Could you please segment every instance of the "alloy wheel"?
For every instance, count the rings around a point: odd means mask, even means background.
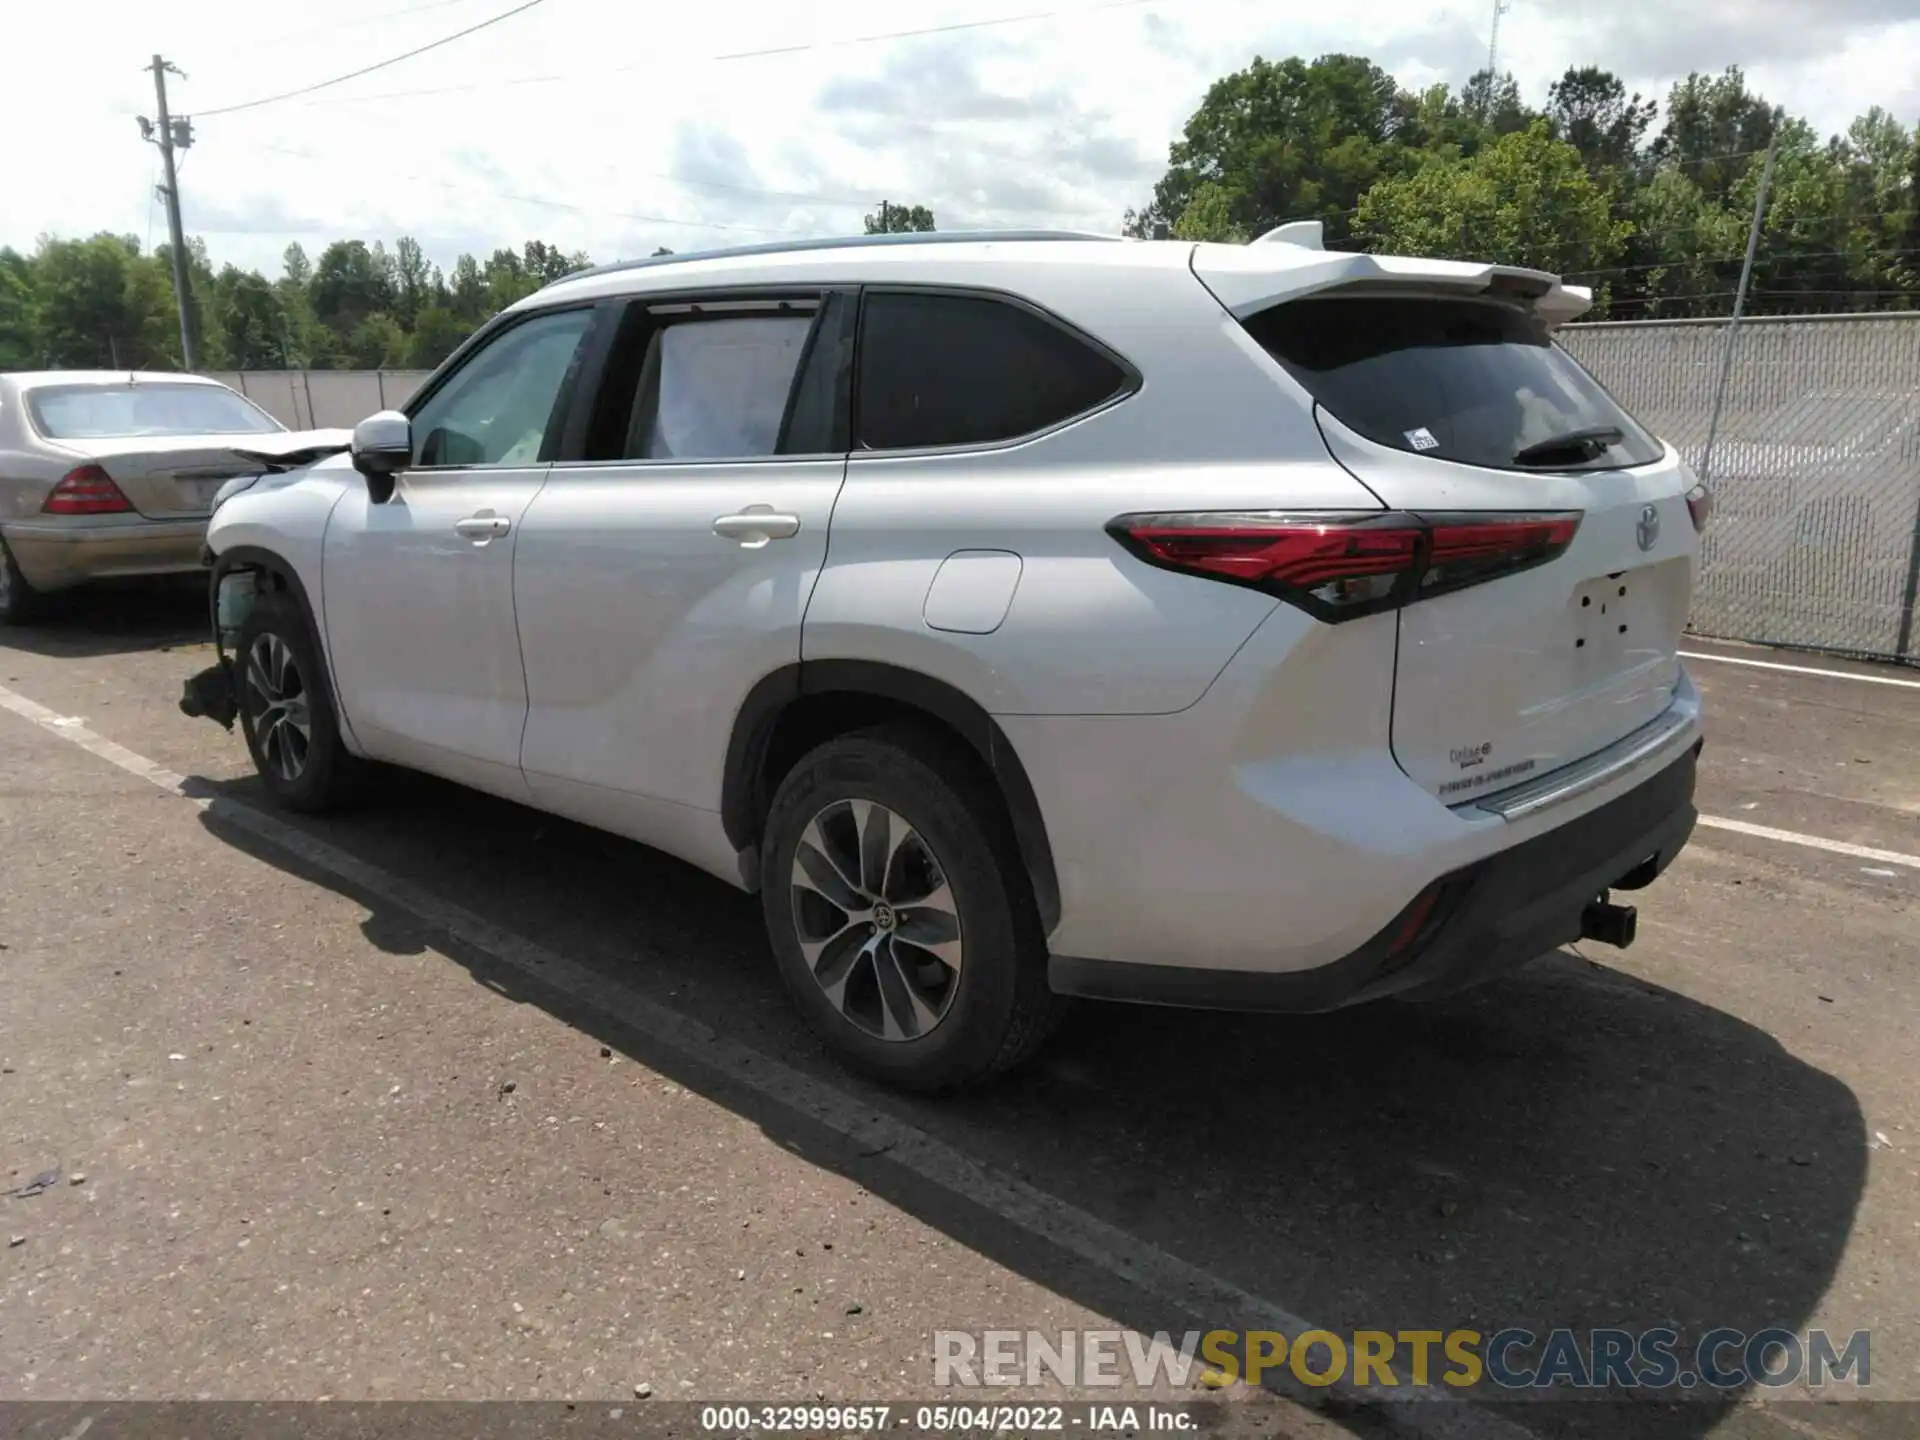
[[[295,782],[305,769],[311,745],[311,712],[305,679],[289,646],[276,633],[261,633],[253,642],[247,655],[245,693],[248,712],[261,759],[282,781]]]
[[[879,1040],[908,1041],[923,1037],[945,1019],[958,990],[963,952],[960,922],[944,869],[923,837],[899,815],[877,802],[847,799],[826,806],[805,826],[792,863],[790,893],[795,930],[807,967],[834,1007],[851,1023]]]

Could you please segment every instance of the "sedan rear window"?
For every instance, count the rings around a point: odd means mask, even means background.
[[[235,393],[221,386],[160,383],[38,387],[24,396],[36,430],[45,438],[57,440],[275,433],[284,429],[274,419]]]
[[[1646,464],[1659,459],[1663,450],[1573,358],[1553,343],[1546,326],[1521,306],[1495,301],[1422,297],[1332,296],[1285,303],[1249,318],[1246,328],[1326,410],[1347,426],[1379,444],[1458,463],[1497,469],[1611,469]]]

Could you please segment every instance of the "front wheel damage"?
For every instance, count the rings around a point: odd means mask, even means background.
[[[245,569],[215,569],[210,588],[210,606],[216,663],[186,680],[178,707],[187,717],[211,719],[231,733],[237,718],[238,698],[227,648],[252,609],[259,588],[257,571]]]
[[[179,704],[180,712],[189,717],[211,719],[231,733],[237,716],[237,708],[231,676],[230,662],[223,656],[216,664],[192,676],[185,682]]]

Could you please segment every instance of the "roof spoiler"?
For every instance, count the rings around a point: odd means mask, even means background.
[[[1191,260],[1196,275],[1234,316],[1243,319],[1271,305],[1334,291],[1377,291],[1382,289],[1499,296],[1526,304],[1552,331],[1586,313],[1594,303],[1590,287],[1564,285],[1553,273],[1521,267],[1429,258],[1324,250],[1319,222],[1294,222],[1268,232],[1249,244],[1199,243]]]
[[[1324,223],[1318,220],[1305,220],[1283,224],[1258,236],[1253,244],[1280,243],[1317,251],[1324,251]]]

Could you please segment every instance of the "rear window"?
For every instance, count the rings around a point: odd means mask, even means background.
[[[211,385],[159,383],[39,387],[25,396],[36,430],[45,438],[58,440],[275,433],[283,429],[276,421],[232,391]]]
[[[1450,461],[1496,469],[1607,469],[1646,464],[1659,459],[1663,450],[1573,358],[1554,344],[1543,323],[1521,307],[1497,302],[1433,298],[1331,297],[1293,301],[1248,319],[1247,330],[1339,421],[1377,443]],[[1621,438],[1555,449],[1548,441],[1612,427]]]
[[[855,447],[866,451],[999,443],[1047,429],[1107,402],[1127,387],[1130,378],[1116,362],[1070,331],[1023,307],[990,297],[932,293],[868,291],[862,303]]]

